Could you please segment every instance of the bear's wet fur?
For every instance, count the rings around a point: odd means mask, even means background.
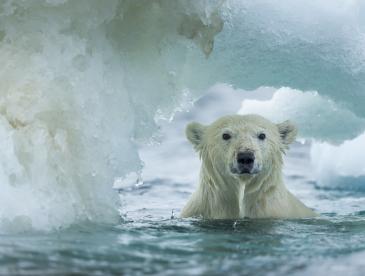
[[[211,219],[234,219],[246,217],[255,218],[306,218],[318,215],[303,204],[285,187],[282,174],[283,158],[282,156],[296,137],[297,129],[289,120],[277,125],[258,115],[232,115],[220,118],[210,125],[205,126],[195,122],[189,124],[186,128],[186,136],[199,154],[202,161],[199,185],[182,211],[181,217],[201,217]]]

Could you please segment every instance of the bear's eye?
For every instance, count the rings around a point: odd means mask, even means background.
[[[224,133],[222,136],[223,140],[229,140],[231,137],[231,135],[227,133]]]
[[[260,133],[258,136],[259,139],[261,140],[265,140],[266,136],[265,133]]]

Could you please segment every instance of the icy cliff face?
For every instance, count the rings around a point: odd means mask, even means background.
[[[27,227],[46,230],[66,226],[75,222],[86,220],[106,222],[115,221],[117,213],[115,192],[112,188],[114,178],[131,171],[139,171],[141,166],[135,145],[136,140],[147,141],[156,130],[155,117],[168,118],[181,103],[192,98],[185,88],[194,86],[195,71],[188,65],[191,58],[204,60],[212,52],[214,35],[222,29],[223,23],[219,16],[220,1],[78,1],[3,1],[0,5],[0,137],[0,187],[0,228],[7,229]]]
[[[321,95],[326,95],[338,104],[349,109],[358,116],[364,117],[365,87],[365,21],[362,15],[365,10],[365,5],[363,1],[353,1],[345,0],[331,1],[325,0],[308,2],[303,0],[295,1],[280,1],[280,3],[266,0],[252,1],[232,1],[227,2],[230,8],[225,17],[226,21],[224,31],[217,37],[215,49],[211,58],[219,65],[221,76],[220,81],[233,84],[242,89],[251,90],[260,86],[287,87],[304,91],[316,91]]]

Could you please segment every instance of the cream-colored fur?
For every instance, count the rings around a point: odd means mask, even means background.
[[[211,161],[209,157],[205,157],[201,167],[200,180],[197,190],[192,195],[190,199],[184,208],[181,215],[183,217],[195,217],[199,216],[212,219],[234,219],[242,217],[244,215],[241,202],[243,202],[244,192],[244,185],[240,184],[238,180],[229,175],[222,174],[214,169]]]
[[[296,128],[288,120],[277,125],[258,115],[234,115],[221,118],[209,126],[204,126],[197,123],[192,123],[187,126],[186,133],[188,139],[199,153],[202,160],[199,185],[182,211],[181,217],[192,217],[197,216],[214,219],[232,219],[245,217],[258,218],[300,218],[317,216],[315,212],[308,208],[286,189],[282,177],[282,156],[289,144],[295,140]],[[251,173],[237,173],[237,154],[243,151],[254,153],[255,159]],[[260,133],[265,133],[266,137],[263,141],[258,138]],[[228,140],[222,139],[222,135],[228,133],[230,137]]]

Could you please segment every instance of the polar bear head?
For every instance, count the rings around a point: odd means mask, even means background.
[[[227,174],[236,178],[243,180],[268,173],[274,168],[281,169],[282,159],[282,155],[288,147],[295,139],[297,131],[296,127],[289,121],[284,122],[279,124],[275,124],[268,120],[258,115],[234,115],[222,117],[210,125],[205,126],[195,122],[189,124],[186,129],[186,135],[188,139],[199,153],[203,161],[209,163],[210,168],[224,175]]]

